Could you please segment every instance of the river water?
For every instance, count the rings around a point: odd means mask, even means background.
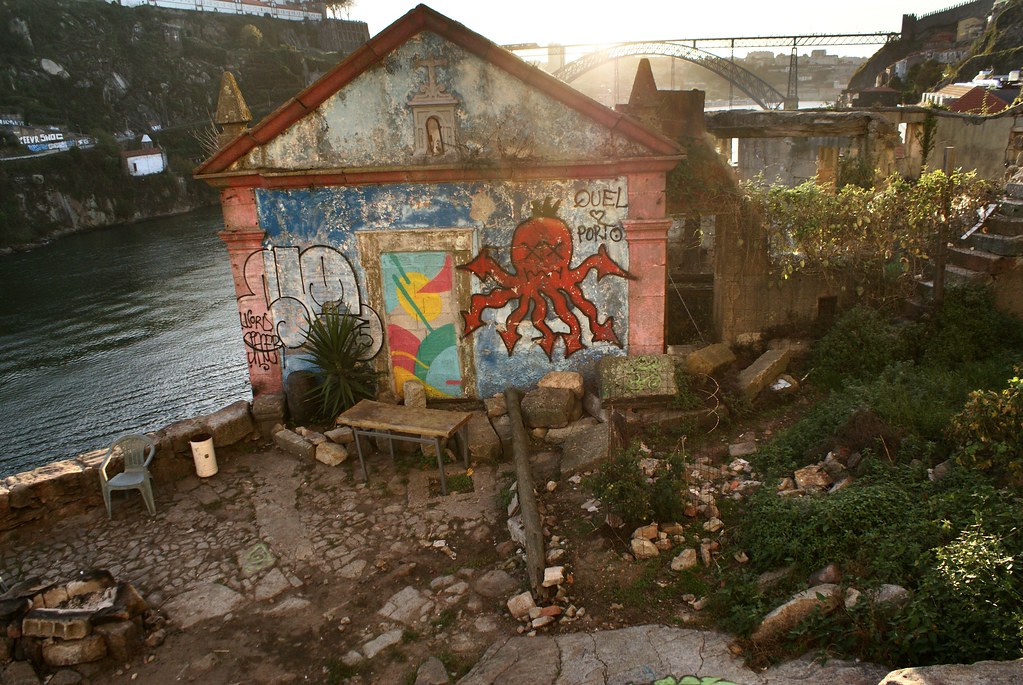
[[[219,207],[179,216],[67,236],[29,252],[0,256],[0,478],[108,445],[120,434],[151,431],[179,419],[214,411],[234,401],[251,397],[227,253],[216,232],[223,226]]]

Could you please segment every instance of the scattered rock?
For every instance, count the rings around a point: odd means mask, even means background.
[[[678,572],[687,570],[698,565],[698,555],[696,549],[692,548],[687,548],[680,553],[676,557],[672,559],[670,566],[671,570]]]
[[[35,672],[31,664],[26,661],[13,661],[2,670],[0,681],[6,685],[39,685],[40,681]]]
[[[658,536],[658,524],[649,524],[651,525],[642,526],[636,529],[632,534],[632,538],[636,539],[640,539],[654,541]]]
[[[347,449],[343,445],[333,442],[323,442],[315,447],[315,457],[318,462],[334,467],[339,465],[347,460],[349,456]]]
[[[362,653],[366,659],[372,659],[382,651],[392,646],[397,644],[401,641],[403,630],[399,628],[385,633],[364,644],[362,648]]]
[[[734,459],[751,455],[757,453],[757,444],[754,442],[744,442],[740,443],[730,444],[728,448],[729,457]]]
[[[531,609],[536,608],[535,601],[529,591],[514,596],[507,601],[507,606],[509,611],[513,618],[520,619],[529,615]]]
[[[545,568],[544,573],[544,577],[542,583],[543,587],[552,587],[560,585],[564,582],[564,566],[554,566]]]
[[[827,614],[837,608],[843,597],[841,589],[836,584],[822,584],[808,589],[797,594],[784,604],[771,611],[761,622],[751,636],[751,640],[756,643],[770,642],[777,639],[785,633],[798,625],[816,611]]]
[[[310,460],[315,458],[316,450],[315,445],[296,433],[288,429],[284,429],[274,434],[273,438],[275,443],[284,451],[304,459]]]
[[[653,543],[646,539],[634,538],[630,541],[631,550],[637,560],[641,560],[653,558],[659,556],[659,550]]]
[[[718,531],[724,526],[723,521],[715,517],[713,517],[706,521],[703,525],[704,530],[713,533]]]
[[[335,443],[346,445],[353,444],[355,439],[353,430],[349,427],[341,427],[325,432],[324,435],[330,440]]]
[[[837,564],[831,563],[810,575],[807,582],[808,585],[813,586],[824,584],[836,584],[840,582],[842,578],[842,574]]]
[[[422,664],[417,671],[416,678],[413,685],[446,685],[450,680],[443,663],[437,658],[431,656],[427,661]]]
[[[822,465],[818,464],[814,464],[803,468],[796,471],[794,475],[796,485],[800,490],[807,491],[820,491],[832,484],[833,480]]]
[[[904,605],[910,599],[910,594],[908,590],[902,586],[891,584],[884,584],[879,587],[865,592],[864,595],[874,606],[883,607],[898,607]]]
[[[421,594],[419,590],[411,586],[407,586],[386,601],[384,605],[377,613],[388,619],[409,625],[413,624],[434,608],[433,602]],[[367,658],[373,658],[364,648],[363,652]]]
[[[503,570],[495,569],[487,572],[480,576],[473,584],[473,589],[479,594],[485,597],[494,598],[505,596],[517,589],[519,584],[513,577]]]

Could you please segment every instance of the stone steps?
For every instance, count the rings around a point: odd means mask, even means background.
[[[1023,235],[1011,236],[989,233],[975,232],[965,242],[967,246],[1005,257],[1016,257],[1023,256]]]
[[[995,274],[1001,273],[1013,267],[1017,263],[1015,259],[978,249],[964,246],[951,248],[948,257],[948,263],[954,266],[982,273]]]
[[[985,223],[984,227],[984,231],[989,234],[997,234],[1007,236],[1016,236],[1023,235],[1023,217],[1014,217],[1006,216],[996,211]]]

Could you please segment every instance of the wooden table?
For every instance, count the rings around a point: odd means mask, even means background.
[[[337,424],[352,427],[364,478],[368,483],[368,472],[366,468],[360,436],[387,438],[392,460],[394,456],[393,439],[435,446],[440,477],[441,493],[446,495],[447,491],[441,442],[458,434],[464,463],[467,469],[469,462],[467,426],[472,414],[468,412],[460,412],[396,405],[367,400],[363,400],[337,417]]]

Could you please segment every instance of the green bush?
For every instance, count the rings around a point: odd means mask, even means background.
[[[1009,379],[1007,387],[1000,391],[975,391],[970,394],[965,406],[951,421],[948,429],[949,439],[961,447],[956,460],[962,465],[993,472],[1000,477],[1020,478],[1023,474],[1023,380],[1017,366],[1016,375]]]
[[[819,342],[814,350],[814,379],[826,387],[837,388],[845,381],[852,379],[866,379],[881,372],[885,367],[904,357],[905,351],[899,329],[876,310],[860,306],[846,312]]]
[[[645,476],[639,466],[636,450],[629,449],[601,464],[599,470],[591,479],[589,484],[596,497],[612,512],[620,516],[629,524],[643,523],[649,520],[652,513],[650,497],[650,489]]]
[[[932,320],[914,337],[922,343],[922,361],[929,365],[946,368],[988,358],[1000,350],[1017,349],[1023,344],[1023,324],[1017,319],[996,309],[993,296],[983,285],[963,288],[952,288],[947,292],[942,305]]]
[[[319,418],[331,421],[340,413],[361,399],[373,397],[377,374],[369,363],[364,361],[367,344],[365,340],[367,323],[356,316],[335,311],[325,311],[310,323],[304,349],[317,368],[315,372],[318,382],[312,393],[320,407]]]

